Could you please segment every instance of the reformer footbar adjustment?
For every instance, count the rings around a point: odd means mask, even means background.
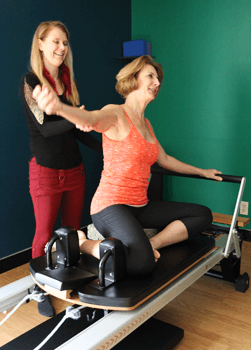
[[[107,238],[101,242],[99,246],[100,256],[99,269],[98,273],[99,283],[99,288],[102,289],[119,280],[122,279],[125,274],[126,269],[125,258],[124,246],[120,240],[113,238]]]

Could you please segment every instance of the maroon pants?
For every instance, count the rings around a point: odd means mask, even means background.
[[[80,228],[84,202],[85,180],[85,176],[83,164],[75,168],[65,170],[61,169],[52,169],[37,165],[34,157],[29,164],[29,170],[30,192],[33,204],[36,224],[36,230],[32,245],[32,259],[45,254],[45,246],[52,236],[60,208],[61,214],[61,226],[71,226],[76,229]]]

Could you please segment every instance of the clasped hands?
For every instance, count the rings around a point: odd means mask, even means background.
[[[33,91],[33,98],[37,101],[38,105],[38,107],[44,111],[47,115],[60,115],[60,111],[63,110],[63,104],[59,99],[55,92],[50,90],[46,85],[41,86],[37,85]],[[93,130],[93,126],[83,126],[79,124],[76,124],[76,128],[80,129],[81,131],[88,132]],[[86,106],[82,105],[80,109],[84,110]]]
[[[93,127],[91,126],[85,126],[78,124],[75,125],[77,129],[78,129],[85,132],[89,132],[93,130]],[[85,106],[83,105],[79,108],[83,110],[85,109]]]
[[[37,85],[33,91],[33,98],[37,101],[39,108],[43,110],[47,115],[58,115],[59,111],[63,108],[63,104],[59,99],[55,92],[50,90],[46,85],[41,86]]]

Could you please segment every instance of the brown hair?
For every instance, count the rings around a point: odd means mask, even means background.
[[[159,92],[163,82],[163,70],[162,65],[158,63],[153,61],[152,56],[144,55],[137,58],[128,64],[123,68],[119,72],[116,77],[117,81],[115,88],[118,93],[125,99],[132,91],[136,90],[138,86],[137,82],[137,78],[138,74],[143,67],[148,64],[154,67],[157,71],[158,77],[160,84],[158,91]]]
[[[41,23],[37,28],[33,37],[32,45],[31,50],[30,63],[32,71],[36,74],[42,84],[46,84],[49,89],[53,89],[43,74],[43,61],[41,53],[38,44],[38,40],[44,40],[48,34],[51,29],[57,27],[61,29],[66,35],[69,42],[69,31],[63,23],[59,21],[47,21]],[[68,42],[68,51],[64,61],[64,64],[69,68],[70,72],[71,88],[72,92],[71,96],[67,94],[67,99],[75,106],[79,104],[79,96],[78,92],[74,78],[73,65],[73,58],[71,48]]]

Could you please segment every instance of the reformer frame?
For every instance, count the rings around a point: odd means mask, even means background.
[[[167,304],[223,259],[229,256],[230,252],[235,250],[237,257],[241,257],[241,252],[236,229],[236,224],[246,180],[244,177],[240,177],[224,175],[220,175],[225,182],[239,183],[240,185],[229,234],[224,234],[216,238],[216,245],[217,249],[211,252],[200,261],[156,294],[132,311],[113,311],[109,313],[89,327],[68,341],[54,350],[69,349],[80,349],[85,344],[85,350],[96,350],[111,349],[122,340]],[[168,175],[175,175],[184,177],[201,178],[201,177],[173,173],[161,169],[154,169],[153,172]]]
[[[131,311],[113,311],[68,341],[54,350],[68,350],[81,348],[84,342],[86,350],[107,350],[111,349],[123,339],[145,322],[171,301],[222,260],[228,257],[230,253],[234,250],[237,257],[241,258],[241,252],[238,235],[237,234],[236,225],[246,181],[245,177],[226,175],[220,175],[224,182],[228,182],[240,184],[230,228],[228,234],[223,234],[216,239],[216,245],[217,249],[210,253],[194,266],[144,303],[137,308]],[[205,179],[198,176],[175,173],[156,166],[152,169],[152,173],[201,179]],[[153,194],[154,192],[154,183],[153,185]]]

